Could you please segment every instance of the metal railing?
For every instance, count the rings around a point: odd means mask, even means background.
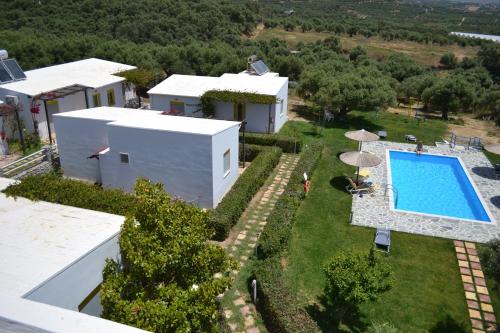
[[[385,185],[384,198],[388,197],[387,196],[387,193],[390,189],[393,193],[394,197],[394,208],[397,209],[398,201],[398,196],[399,196],[397,188],[396,188],[391,184],[387,184]]]
[[[32,168],[36,166],[57,156],[58,153],[56,144],[50,146],[46,146],[40,150],[36,152],[21,158],[6,165],[0,167],[0,176],[5,177],[12,177],[17,175],[22,172]]]

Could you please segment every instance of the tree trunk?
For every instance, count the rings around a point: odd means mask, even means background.
[[[442,113],[442,119],[444,120],[448,120],[448,110],[443,110]]]

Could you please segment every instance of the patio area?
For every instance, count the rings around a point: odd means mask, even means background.
[[[415,150],[415,144],[411,144],[381,141],[363,143],[363,150],[373,153],[383,160],[377,167],[370,168],[369,181],[379,185],[373,194],[366,194],[361,197],[357,195],[353,195],[352,214],[352,224],[362,226],[378,228],[386,228],[396,231],[483,243],[500,236],[500,180],[496,180],[494,170],[490,162],[483,153],[472,150],[461,150],[451,149],[446,146],[424,146],[428,153],[460,157],[482,197],[494,220],[490,223],[473,222],[452,218],[439,217],[392,211],[390,208],[389,191],[385,197],[385,186],[388,182],[387,177],[386,149],[410,151]]]

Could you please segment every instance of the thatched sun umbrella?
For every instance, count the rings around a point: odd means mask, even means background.
[[[346,132],[345,135],[348,138],[354,140],[359,141],[358,150],[361,151],[362,142],[366,142],[375,141],[379,140],[379,136],[373,133],[367,131],[363,129],[359,130]]]
[[[485,149],[486,150],[492,153],[500,155],[500,144],[491,144],[493,145],[488,145],[484,147]]]
[[[359,167],[373,167],[378,165],[381,163],[381,159],[375,155],[371,153],[363,151],[353,151],[351,152],[346,152],[340,155],[339,157],[341,161],[349,165],[357,167],[357,173],[356,182],[358,182],[359,176]]]

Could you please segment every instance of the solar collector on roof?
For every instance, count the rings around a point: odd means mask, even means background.
[[[16,60],[12,59],[8,59],[3,61],[3,63],[7,68],[13,77],[14,80],[26,79],[26,76],[24,72],[19,65]]]

